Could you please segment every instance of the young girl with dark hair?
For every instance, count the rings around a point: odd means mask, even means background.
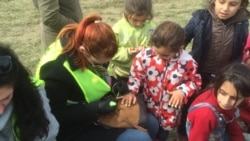
[[[243,134],[236,120],[240,115],[238,107],[247,97],[250,97],[250,69],[243,64],[239,63],[236,63],[226,66],[220,75],[216,76],[216,77],[211,85],[201,94],[194,100],[189,108],[188,113],[186,127],[187,132],[188,136],[188,140],[193,141],[193,140],[206,141],[214,140],[229,141],[244,141]]]

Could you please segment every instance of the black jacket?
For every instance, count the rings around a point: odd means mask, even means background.
[[[212,17],[208,10],[204,9],[200,10],[198,10],[193,13],[193,16],[185,27],[184,29],[186,38],[185,43],[186,45],[191,42],[192,38],[193,39],[193,43],[192,47],[191,52],[190,52],[193,57],[198,63],[199,65],[203,65],[202,64],[201,60],[205,60],[203,59],[206,58],[206,51],[210,44],[212,36]],[[243,53],[243,49],[246,42],[247,37],[248,33],[248,26],[249,24],[247,19],[242,21],[235,24],[234,36],[233,45],[233,54],[230,61],[241,60]]]
[[[116,139],[118,135],[124,131],[124,129],[106,129],[101,126],[97,126],[93,124],[97,119],[98,117],[97,107],[98,101],[87,104],[80,88],[75,80],[63,65],[63,62],[69,57],[65,55],[59,55],[56,60],[48,62],[41,66],[40,71],[40,79],[45,80],[45,88],[47,92],[47,95],[50,100],[50,105],[53,113],[58,121],[60,125],[59,133],[57,139],[59,141],[71,141],[94,140],[92,141],[99,140],[109,140],[111,141]],[[76,69],[73,64],[73,61],[70,59],[68,59],[72,70]],[[71,104],[67,104],[67,100],[75,101],[78,103]]]

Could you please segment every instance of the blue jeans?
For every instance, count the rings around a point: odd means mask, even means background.
[[[152,114],[148,113],[147,118],[147,126],[148,132],[151,138],[154,139],[155,139],[157,132],[158,134],[159,128],[159,122],[157,118]]]
[[[137,129],[125,129],[127,130],[123,132],[123,133],[119,135],[116,141],[129,141],[127,140],[132,141],[152,141],[152,139],[154,139],[158,131],[159,125],[159,123],[155,116],[151,115],[153,114],[148,114],[147,117],[147,121],[148,133],[146,133]]]

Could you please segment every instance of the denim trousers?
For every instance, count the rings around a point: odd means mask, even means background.
[[[147,119],[147,125],[148,133],[146,133],[140,130],[136,129],[131,129],[133,128],[125,129],[127,130],[123,132],[123,133],[119,135],[116,141],[152,141],[155,137],[158,131],[159,127],[159,123],[156,117],[153,115],[149,113],[148,112]]]

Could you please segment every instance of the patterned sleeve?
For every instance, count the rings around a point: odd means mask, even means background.
[[[130,70],[130,74],[128,82],[128,86],[131,91],[131,93],[136,94],[139,92],[139,89],[143,83],[143,81],[146,75],[146,73],[142,62],[143,62],[144,53],[143,51],[139,53],[138,53],[134,59]]]
[[[197,72],[197,68],[198,68],[197,64],[194,60],[191,60],[187,61],[181,61],[182,66],[185,67],[185,71],[183,75],[183,79],[181,84],[175,88],[183,91],[185,95],[185,99],[184,102],[186,103],[188,98],[193,94],[199,90],[200,90],[202,81],[201,82],[201,77]]]

